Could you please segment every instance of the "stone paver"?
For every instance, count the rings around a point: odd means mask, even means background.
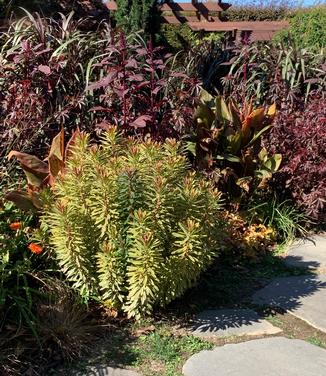
[[[290,247],[284,260],[287,265],[297,267],[303,267],[307,268],[311,270],[315,270],[319,273],[326,274],[326,233],[320,235],[316,235],[306,239],[302,239],[297,241]]]
[[[96,366],[98,367],[93,366],[88,369],[88,370],[81,373],[80,372],[75,376],[141,376],[140,374],[134,371],[118,368],[109,367],[105,366]]]
[[[293,340],[280,337],[272,337],[235,344],[229,344],[210,351],[203,351],[191,357],[185,364],[183,368],[183,374],[186,376],[290,376],[321,376],[326,374],[326,350],[300,340]]]
[[[326,332],[326,275],[308,275],[306,276],[279,278],[274,280],[264,288],[260,290],[253,295],[253,302],[256,304],[262,304],[281,308],[291,313],[295,316],[305,321],[314,327],[325,332]]]
[[[249,309],[228,309],[224,310],[208,310],[203,312],[197,316],[190,330],[192,335],[202,338],[218,337],[252,335],[250,336],[261,335],[276,334],[281,332],[281,329],[275,327],[267,321],[260,318],[258,314],[254,311]]]

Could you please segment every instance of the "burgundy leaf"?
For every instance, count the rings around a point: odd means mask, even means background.
[[[135,59],[131,59],[127,62],[126,67],[129,68],[137,68],[138,66],[138,64],[136,60]]]
[[[136,81],[140,82],[144,80],[144,76],[140,74],[136,74],[134,75],[130,75],[128,78],[129,81]]]
[[[318,83],[320,80],[316,78],[309,78],[311,79],[307,79],[303,82],[306,83],[312,83],[310,84]]]
[[[163,65],[164,63],[162,59],[156,59],[158,60],[154,60],[153,63],[154,64],[159,65]]]
[[[185,74],[180,72],[172,72],[170,75],[173,77],[177,77],[184,78],[189,77]]]
[[[119,88],[113,88],[113,91],[121,98],[123,98],[127,93],[128,95],[129,89],[124,90]]]
[[[53,51],[51,50],[53,49],[48,48],[40,51],[38,51],[34,54],[37,56]]]
[[[152,90],[152,93],[155,95],[157,95],[162,88],[161,86],[158,86]]]
[[[21,43],[22,48],[24,52],[29,52],[30,50],[30,42],[25,40],[24,39]]]
[[[51,73],[51,68],[49,66],[43,65],[39,65],[38,68],[38,70],[46,75],[50,75]]]
[[[96,128],[99,129],[107,130],[113,125],[111,125],[107,122],[106,121],[102,121],[102,122],[96,124]]]
[[[90,108],[90,111],[101,111],[108,112],[110,111],[106,108],[101,106],[97,106]]]
[[[132,122],[131,125],[132,126],[137,129],[138,128],[142,128],[146,127],[147,123],[147,122],[152,120],[151,116],[146,115],[142,115]]]
[[[17,64],[23,60],[24,58],[24,56],[20,54],[16,54],[18,55],[13,56],[13,61],[16,65]]]
[[[137,49],[136,51],[139,56],[143,56],[147,54],[149,52],[144,48],[140,48],[142,49]]]
[[[109,86],[115,79],[117,75],[117,71],[113,71],[99,81],[88,86],[87,90],[94,90]]]
[[[138,85],[136,85],[136,89],[139,90],[141,88],[148,86],[150,83],[150,81],[145,81],[143,82]]]

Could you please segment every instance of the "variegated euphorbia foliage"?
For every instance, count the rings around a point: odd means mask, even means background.
[[[89,135],[83,134],[77,137],[65,167],[64,176],[59,176],[53,188],[53,201],[43,212],[41,222],[43,227],[49,229],[48,237],[62,272],[85,300],[95,298],[107,307],[124,311],[128,316],[138,318],[152,313],[154,307],[164,306],[181,295],[196,282],[200,275],[211,264],[222,247],[223,225],[219,218],[221,205],[220,194],[213,184],[191,170],[181,143],[170,139],[160,143],[149,140],[143,141],[133,138],[124,138],[114,127],[104,133],[100,145],[90,145]]]
[[[198,167],[213,171],[219,185],[230,195],[242,192],[250,192],[253,187],[263,188],[274,172],[279,169],[282,159],[281,154],[268,155],[267,151],[261,147],[261,136],[270,130],[276,113],[276,105],[272,104],[268,109],[261,107],[254,110],[252,102],[245,102],[241,108],[230,98],[227,102],[220,96],[214,97],[205,91],[201,92],[200,103],[195,112],[195,119],[197,126],[196,133],[193,139],[188,145],[195,157]]]
[[[9,160],[15,157],[19,163],[25,174],[27,179],[27,190],[15,190],[6,194],[6,199],[15,203],[16,206],[23,210],[29,210],[36,211],[42,208],[42,200],[40,200],[40,195],[44,188],[51,187],[59,174],[62,173],[65,166],[65,161],[69,152],[70,148],[79,132],[79,130],[75,131],[65,149],[64,138],[64,130],[62,129],[58,135],[53,139],[48,157],[44,161],[35,156],[14,150],[9,153],[8,158]]]

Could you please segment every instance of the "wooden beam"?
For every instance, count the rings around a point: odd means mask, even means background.
[[[179,24],[181,23],[179,19],[174,16],[162,16],[161,18],[163,23],[174,24]]]
[[[211,32],[218,31],[230,31],[234,30],[243,31],[248,31],[264,33],[273,32],[281,30],[287,28],[290,24],[286,21],[280,21],[276,22],[270,21],[256,21],[248,22],[244,21],[234,22],[224,22],[218,21],[220,22],[189,22],[188,24],[191,29],[196,30],[202,30]]]
[[[195,6],[191,3],[176,3],[172,2],[174,3],[164,3],[160,8],[161,11],[174,11],[172,12],[181,11],[191,11],[196,12],[197,10]]]
[[[168,3],[164,3],[160,8],[161,11],[174,11],[172,12],[181,11],[179,12],[186,11],[191,11],[195,12],[199,10],[199,9],[203,10],[207,12],[213,11],[220,12],[229,8],[231,5],[227,3],[212,3],[208,2],[204,3],[196,1],[192,3],[180,3],[174,2]],[[112,11],[117,11],[117,5],[114,0],[109,0],[106,4],[107,8]]]

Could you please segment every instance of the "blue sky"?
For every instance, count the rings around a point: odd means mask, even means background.
[[[292,3],[296,3],[305,6],[309,6],[315,4],[316,2],[321,3],[325,2],[325,0],[324,1],[308,0],[298,0],[300,1],[295,0],[293,1],[291,0],[288,2]],[[232,4],[232,5],[236,5],[237,3],[241,3],[241,4],[257,2],[258,3],[264,2],[268,3],[272,2],[269,0],[262,1],[260,0],[253,1],[237,0],[225,0],[223,1],[228,2]],[[175,0],[173,1],[185,2],[189,2],[192,0]],[[285,3],[287,2],[283,0],[280,1],[271,1],[274,3],[281,2],[281,3]]]

